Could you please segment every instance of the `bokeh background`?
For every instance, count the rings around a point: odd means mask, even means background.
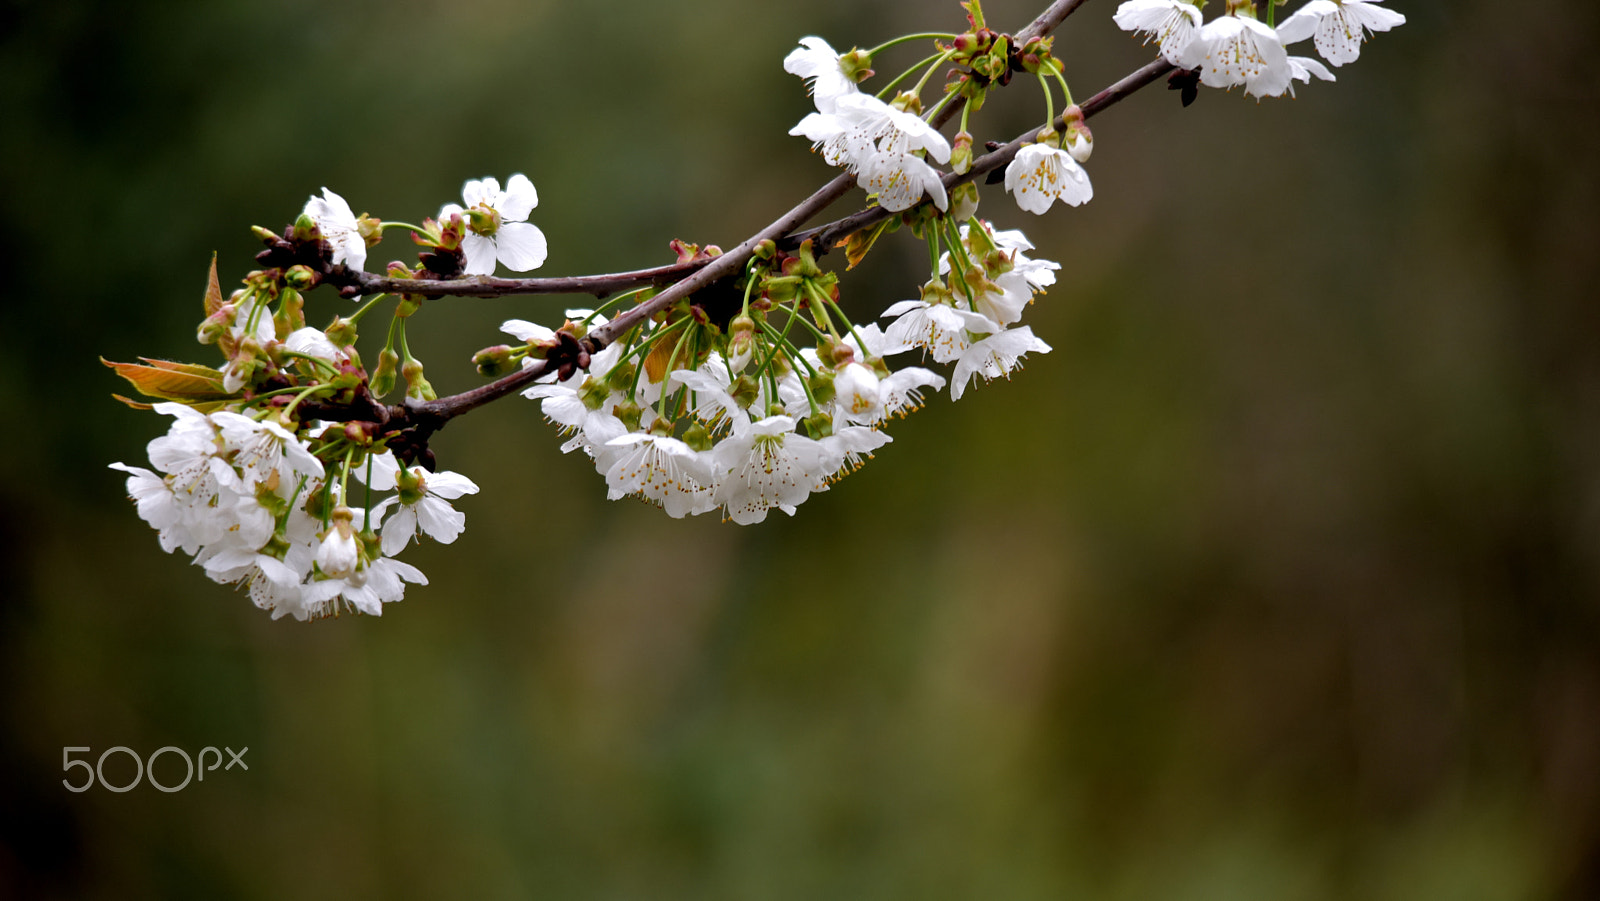
[[[383,218],[420,220],[475,177],[525,172],[538,184],[552,275],[666,263],[668,238],[732,245],[832,174],[787,130],[809,107],[780,60],[805,33],[844,47],[961,23],[954,2],[626,2],[191,0],[133,4],[0,1],[0,423],[0,897],[15,898],[1063,899],[1591,899],[1600,897],[1600,368],[1595,4],[1552,0],[1532,11],[1494,0],[1391,0],[1411,21],[1293,102],[1207,92],[1188,110],[1158,84],[1095,120],[1094,203],[1036,220],[989,188],[983,214],[1029,233],[1065,276],[1029,315],[1054,352],[953,406],[943,397],[903,423],[869,467],[787,516],[750,529],[603,500],[603,483],[525,402],[504,402],[452,424],[435,445],[443,463],[481,483],[458,544],[411,552],[433,581],[378,618],[276,623],[156,544],[106,462],[137,459],[166,423],[110,400],[121,387],[95,357],[211,359],[192,339],[206,264],[216,250],[225,282],[252,268],[251,223],[279,227],[323,184]],[[61,748],[248,746],[248,765],[173,793],[64,790]],[[440,301],[420,314],[413,341],[441,392],[475,385],[467,358],[508,316],[553,320],[573,298]],[[1058,35],[1080,98],[1146,61],[1150,51],[1111,26],[1112,0],[1092,0]],[[845,282],[861,316],[914,293],[922,249],[898,237]],[[1036,87],[1020,82],[986,111],[982,137],[1010,137],[1041,115]],[[1012,0],[988,4],[992,24],[1015,30],[1036,10]],[[317,293],[308,310],[321,321],[344,303]],[[396,237],[373,260],[407,254]]]

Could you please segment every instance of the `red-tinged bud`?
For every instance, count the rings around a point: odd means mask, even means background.
[[[487,378],[497,378],[515,371],[517,366],[509,346],[502,344],[485,348],[474,354],[472,360],[479,374]]]
[[[671,239],[668,247],[676,253],[678,263],[685,263],[694,260],[699,252],[699,246],[679,239]]]
[[[197,329],[197,341],[205,346],[214,343],[227,334],[228,330],[232,325],[236,314],[236,307],[230,303],[225,303],[215,312],[205,318]]]
[[[269,246],[274,246],[281,240],[280,236],[276,233],[266,228],[258,226],[252,226],[251,229],[252,234]]]
[[[756,258],[763,260],[771,260],[778,252],[775,242],[770,239],[764,239],[753,248],[752,253]]]
[[[952,144],[950,163],[953,172],[963,174],[970,170],[973,157],[973,136],[969,133],[964,131],[957,134]]]

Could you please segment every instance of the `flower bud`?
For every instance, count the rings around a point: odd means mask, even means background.
[[[397,369],[400,361],[399,355],[392,348],[385,348],[380,354],[378,365],[369,382],[370,390],[375,397],[381,398],[393,390],[395,386]]]
[[[357,233],[361,236],[368,247],[376,246],[382,239],[382,221],[364,213],[357,219],[356,226]]]
[[[509,346],[502,344],[482,349],[473,355],[472,360],[479,374],[487,378],[497,378],[516,370],[517,365],[512,356],[512,350]]]
[[[354,320],[343,317],[338,317],[325,329],[325,335],[336,347],[347,348],[354,344],[358,337],[357,330],[357,324]]]
[[[431,385],[424,376],[424,366],[418,359],[408,359],[401,365],[401,374],[406,384],[406,398],[426,401],[436,400],[437,396]]]
[[[237,307],[230,303],[224,303],[218,310],[205,318],[197,329],[197,341],[205,346],[214,343],[226,334],[233,323]]]
[[[298,264],[289,268],[284,274],[285,281],[289,286],[298,290],[308,290],[317,284],[318,276],[313,270],[302,264]]]
[[[976,214],[979,204],[979,194],[977,186],[971,182],[967,182],[955,187],[951,193],[950,204],[951,210],[950,215],[957,221],[966,221]]]
[[[282,339],[305,327],[305,319],[303,314],[304,300],[302,295],[291,287],[280,293],[281,303],[274,315],[274,325],[279,338]]]
[[[695,421],[687,428],[680,439],[692,449],[698,452],[708,451],[714,444],[708,429],[702,423]]]
[[[748,374],[740,374],[730,386],[729,393],[739,407],[743,409],[749,409],[759,396],[759,384]]]
[[[293,226],[290,237],[295,242],[308,242],[320,239],[320,232],[313,218],[303,212],[296,220]]]
[[[843,54],[839,59],[840,68],[850,80],[858,84],[875,74],[871,68],[872,58],[870,54],[860,49],[853,49],[849,53]]]
[[[340,506],[331,513],[332,523],[317,550],[314,561],[324,574],[333,578],[343,578],[354,573],[360,564],[360,550],[355,538],[353,524],[353,512],[347,507]]]
[[[957,134],[952,144],[952,151],[950,159],[950,166],[955,173],[963,174],[970,170],[973,157],[973,136],[969,133],[964,131]]]
[[[251,233],[268,245],[275,245],[280,239],[278,235],[269,229],[258,226],[251,226]]]
[[[922,106],[920,98],[915,93],[907,91],[897,95],[889,105],[895,109],[917,115],[922,114]]]
[[[828,413],[820,411],[813,415],[802,419],[799,424],[805,435],[816,441],[833,435],[832,418]]]

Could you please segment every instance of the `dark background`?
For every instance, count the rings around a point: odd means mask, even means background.
[[[869,466],[788,516],[749,529],[605,500],[603,481],[522,401],[503,402],[451,425],[436,444],[442,463],[479,481],[462,540],[408,555],[433,581],[378,617],[277,623],[157,544],[105,463],[138,461],[166,421],[112,402],[121,387],[95,356],[215,360],[192,340],[211,251],[227,284],[251,268],[250,224],[281,227],[322,184],[381,217],[419,221],[477,177],[526,172],[538,186],[551,276],[661,264],[670,238],[733,245],[832,174],[787,130],[809,107],[780,60],[807,33],[843,47],[962,24],[955,3],[523,2],[504,0],[112,4],[0,0],[0,385],[0,897],[419,898],[1591,899],[1600,896],[1600,347],[1594,3],[1390,2],[1411,21],[1293,102],[1206,91],[1189,110],[1158,85],[1095,119],[1094,202],[1036,220],[989,188],[982,213],[1030,234],[1064,277],[1028,314],[1053,351],[1016,376],[911,416]],[[248,764],[173,793],[63,789],[62,747],[249,747]],[[477,385],[466,359],[509,316],[552,321],[576,297],[430,303],[412,335],[441,392]],[[1150,58],[1093,0],[1059,34],[1080,98]],[[861,319],[914,293],[922,248],[899,235],[844,283]],[[1041,116],[1036,87],[1019,82],[979,120],[980,138],[1010,138]],[[1016,0],[990,4],[991,23],[1014,31],[1037,10]],[[348,304],[319,291],[307,309],[318,323]],[[408,252],[398,235],[373,252],[373,267]]]

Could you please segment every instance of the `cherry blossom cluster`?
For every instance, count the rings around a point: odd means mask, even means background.
[[[948,386],[951,401],[1052,349],[1021,321],[1034,300],[1055,284],[1061,264],[1037,257],[1027,236],[978,217],[980,175],[999,183],[1021,210],[1035,214],[1091,201],[1089,114],[1127,93],[1111,88],[1079,107],[1046,31],[1077,6],[1058,2],[1015,37],[987,27],[978,0],[967,0],[967,30],[958,34],[917,34],[840,54],[820,37],[804,37],[782,63],[808,87],[815,106],[789,132],[809,140],[824,162],[848,173],[730,252],[673,241],[676,264],[631,272],[569,278],[496,278],[498,268],[528,273],[549,257],[545,232],[528,220],[539,198],[525,174],[466,181],[461,197],[415,225],[356,213],[342,196],[324,187],[281,232],[255,228],[265,247],[240,287],[224,298],[213,262],[196,339],[223,357],[217,366],[157,360],[108,364],[151,401],[122,401],[172,418],[167,433],[148,444],[149,468],[112,463],[165,552],[183,551],[215,581],[238,586],[275,618],[313,619],[347,610],[378,614],[426,576],[397,557],[422,536],[451,544],[466,524],[451,502],[479,490],[466,476],[438,469],[429,438],[454,417],[514,393],[535,401],[564,438],[562,449],[589,457],[612,499],[635,497],[677,518],[713,512],[737,524],[759,524],[775,509],[786,513],[856,470],[892,440],[887,429]],[[1256,97],[1283,95],[1294,81],[1334,77],[1317,59],[1289,57],[1284,45],[1310,38],[1334,67],[1356,59],[1367,35],[1405,22],[1377,0],[1312,0],[1281,24],[1257,21],[1254,2],[1233,0],[1210,22],[1187,0],[1126,0],[1114,14],[1119,27],[1147,35],[1188,86],[1240,87]],[[513,339],[473,355],[485,386],[441,399],[406,340],[415,317],[440,297],[486,294],[587,293],[602,301],[593,309],[570,309],[559,328],[513,318],[501,327]],[[929,270],[920,290],[869,315],[843,300],[839,275],[819,262],[837,246],[851,269],[887,234],[904,230],[926,245]],[[1043,125],[1010,142],[976,140],[968,127],[987,96],[1020,76],[1041,88]],[[932,40],[931,53],[872,92],[873,65],[894,46]],[[359,304],[318,329],[306,321],[306,294],[322,285]],[[855,187],[866,191],[866,209],[822,228],[798,231],[810,215]],[[407,232],[417,257],[367,273],[368,253],[395,229]],[[356,348],[362,323],[379,309],[389,311],[382,346],[368,348],[370,368]],[[1152,62],[1133,75],[1149,84],[1167,65]],[[960,112],[953,137],[943,127]]]
[[[415,567],[395,559],[421,532],[445,544],[454,541],[464,529],[464,518],[449,501],[479,489],[465,476],[400,465],[392,452],[357,454],[344,429],[335,425],[313,426],[301,437],[274,421],[225,410],[204,413],[180,402],[154,404],[155,411],[175,418],[167,434],[150,442],[147,454],[156,471],[115,462],[111,468],[128,473],[127,488],[142,518],[157,531],[163,551],[183,550],[216,582],[242,586],[254,603],[277,618],[288,615],[303,621],[348,609],[378,615],[384,603],[401,600],[406,582],[426,584],[426,577]],[[349,473],[366,485],[367,504],[356,510],[346,504]],[[318,453],[341,461],[332,473]],[[373,506],[372,492],[393,492]]]
[[[1275,29],[1270,19],[1275,16],[1275,3],[1269,4],[1269,22],[1259,22],[1255,4],[1249,0],[1227,0],[1224,14],[1204,23],[1200,5],[1182,0],[1126,0],[1115,13],[1116,24],[1124,30],[1139,32],[1158,42],[1160,56],[1177,67],[1198,71],[1202,85],[1224,88],[1243,86],[1246,94],[1258,97],[1293,95],[1292,81],[1335,80],[1333,73],[1313,57],[1290,56],[1285,46],[1311,38],[1322,58],[1336,67],[1356,60],[1369,33],[1387,31],[1405,22],[1404,15],[1379,5],[1383,0],[1311,0]]]
[[[396,309],[376,371],[368,375],[355,348],[358,324],[379,299],[321,329],[305,325],[303,290],[315,286],[330,265],[362,270],[368,246],[379,242],[384,222],[354,215],[343,197],[324,188],[323,197],[312,197],[285,238],[265,231],[268,247],[259,257],[270,267],[251,273],[225,302],[213,273],[197,340],[220,349],[227,360],[221,369],[156,360],[112,366],[145,394],[165,400],[157,404],[128,403],[175,418],[167,433],[147,446],[152,470],[116,462],[111,468],[128,473],[127,490],[167,553],[182,550],[216,582],[241,586],[259,608],[305,620],[351,610],[378,615],[385,603],[402,600],[406,583],[427,583],[423,572],[395,558],[420,535],[451,544],[463,531],[466,519],[450,502],[479,488],[465,476],[399,460],[373,423],[328,423],[302,414],[307,404],[374,401],[395,387],[398,373],[410,398],[431,398],[434,392],[404,342],[404,325],[419,304],[403,300]],[[516,174],[503,192],[494,178],[466,182],[465,205],[445,204],[439,217],[411,227],[430,264],[447,270],[492,273],[497,261],[514,268],[536,268],[545,258],[544,234],[524,220],[537,201],[532,183]],[[390,436],[403,452],[411,452],[401,436]],[[364,488],[351,493],[351,477]]]
[[[773,507],[793,515],[796,505],[857,469],[892,438],[884,431],[888,421],[922,407],[926,392],[943,390],[947,378],[916,365],[893,367],[887,358],[918,350],[938,362],[956,364],[950,394],[957,399],[976,376],[987,380],[1011,373],[1025,353],[1050,351],[1027,327],[1011,328],[1035,294],[1054,282],[1055,263],[1026,258],[1031,245],[1019,231],[996,233],[976,218],[963,226],[920,298],[895,304],[884,311],[890,326],[851,323],[838,302],[837,276],[820,269],[808,243],[791,255],[771,249],[746,275],[738,311],[723,329],[692,305],[683,304],[609,345],[564,379],[552,373],[524,392],[568,438],[562,450],[586,452],[606,481],[611,499],[635,495],[677,517],[720,510],[725,518],[741,524],[761,522]],[[502,328],[524,345],[489,349],[504,359],[535,365],[530,353],[558,342],[557,332],[523,320],[510,320]],[[568,332],[599,327],[606,319],[589,310],[569,310]]]

